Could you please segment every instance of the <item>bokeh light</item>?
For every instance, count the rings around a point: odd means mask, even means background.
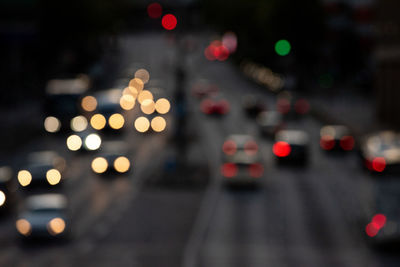
[[[66,226],[65,222],[62,218],[56,217],[58,218],[54,218],[51,220],[50,221],[47,226],[48,230],[51,235],[57,235],[62,233],[63,232],[64,232]]]
[[[135,98],[130,94],[124,94],[120,99],[120,105],[122,109],[126,110],[130,110],[134,108],[135,104]]]
[[[150,91],[146,90],[144,90],[141,92],[140,93],[138,97],[138,102],[142,104],[143,101],[147,99],[149,99],[153,100],[153,95]]]
[[[44,126],[46,131],[52,133],[58,132],[59,131],[61,127],[61,123],[60,122],[56,117],[50,116],[48,117],[46,117],[44,121]]]
[[[100,130],[104,128],[106,124],[106,120],[104,116],[100,114],[96,114],[92,116],[90,120],[90,123],[93,128],[97,130]]]
[[[222,175],[227,178],[231,178],[237,175],[238,169],[238,167],[233,163],[226,163],[222,165],[221,170]]]
[[[88,121],[87,120],[84,116],[80,115],[75,117],[71,120],[71,125],[70,125],[72,130],[76,132],[80,132],[85,130],[86,129],[88,125]]]
[[[108,168],[108,163],[106,159],[102,157],[97,157],[92,161],[91,166],[92,170],[96,173],[104,173]]]
[[[161,17],[162,13],[162,6],[158,3],[154,2],[156,3],[152,3],[147,6],[147,12],[149,17],[155,19]]]
[[[85,139],[85,147],[90,150],[96,150],[100,148],[102,142],[100,136],[94,133],[93,134],[89,134]]]
[[[86,96],[82,99],[81,104],[82,108],[86,111],[90,112],[95,110],[97,107],[97,101],[95,97],[91,96]]]
[[[31,224],[25,219],[18,219],[16,222],[16,228],[19,233],[26,236],[30,234],[32,229]]]
[[[226,141],[225,141],[222,147],[223,152],[227,155],[233,155],[235,154],[237,150],[237,146],[235,142],[232,140],[228,140]]]
[[[129,159],[123,156],[121,156],[116,159],[115,159],[114,163],[114,167],[117,172],[123,173],[128,171],[130,167],[130,163]]]
[[[169,101],[167,99],[163,98],[156,100],[155,107],[156,111],[160,114],[165,114],[169,112],[171,106]]]
[[[61,180],[61,175],[59,171],[55,169],[51,169],[46,172],[46,178],[49,184],[52,185],[57,185]]]
[[[144,99],[146,100],[143,100],[141,104],[141,108],[142,112],[146,114],[150,114],[154,113],[155,109],[155,104],[153,100],[149,99]]]
[[[277,141],[273,146],[273,153],[278,157],[286,157],[290,155],[291,151],[291,147],[287,142],[281,141]]]
[[[135,78],[138,78],[143,81],[144,84],[148,83],[149,79],[150,79],[150,75],[148,71],[145,69],[140,69],[135,72]]]
[[[142,116],[142,117],[137,118],[134,123],[135,129],[139,132],[145,132],[149,129],[150,125],[150,124],[149,120],[145,117]]]
[[[382,157],[377,157],[372,160],[372,167],[374,171],[379,172],[383,172],[385,170],[386,166],[386,160]]]
[[[121,129],[124,125],[125,121],[124,117],[120,114],[118,113],[116,113],[110,116],[108,121],[111,128],[116,130]]]
[[[72,151],[76,151],[80,149],[82,145],[82,141],[80,137],[77,135],[72,135],[68,137],[66,142],[67,144],[68,149]]]
[[[177,24],[177,20],[175,16],[171,14],[167,14],[162,17],[162,26],[167,30],[172,30],[176,28]]]
[[[144,83],[141,79],[137,78],[133,78],[135,79],[131,79],[129,83],[129,88],[131,91],[134,97],[135,97],[135,93],[136,95],[142,91],[144,87]]]
[[[156,132],[162,132],[166,127],[166,122],[164,118],[159,116],[155,116],[151,121],[151,128]]]
[[[6,196],[3,191],[0,190],[0,206],[3,206],[6,200]]]
[[[283,56],[285,56],[289,54],[291,50],[291,45],[288,41],[283,39],[284,40],[280,40],[275,43],[275,51],[278,55]]]
[[[222,42],[223,46],[227,48],[230,53],[234,53],[236,51],[237,45],[237,37],[235,33],[233,32],[227,32],[223,35],[222,39]]]
[[[26,170],[22,170],[18,172],[17,177],[19,184],[24,187],[29,185],[30,184],[32,180],[32,176],[30,172]]]

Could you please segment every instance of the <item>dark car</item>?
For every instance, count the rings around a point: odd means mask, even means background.
[[[284,123],[282,114],[276,111],[263,111],[257,116],[257,120],[256,120],[260,130],[261,134],[265,136],[269,136],[273,137],[278,131],[283,129],[285,124]]]
[[[223,155],[223,162],[221,168],[221,172],[225,182],[231,184],[259,183],[260,178],[264,175],[264,168],[261,162],[258,145],[252,136],[243,134],[236,134],[234,135],[230,135],[225,141],[222,147]]]
[[[267,110],[267,106],[265,102],[260,96],[256,95],[245,95],[242,101],[242,106],[246,114],[247,115],[251,117],[255,117],[260,113]]]
[[[400,173],[400,134],[392,131],[384,131],[369,135],[368,135],[362,139],[360,146],[360,154],[364,167],[374,173]]]
[[[309,142],[309,138],[308,134],[304,131],[300,130],[282,130],[277,132],[275,136],[275,142],[273,146],[273,153],[275,156],[278,163],[292,163],[305,164],[308,159]]]
[[[53,239],[68,238],[70,231],[70,223],[68,213],[67,198],[61,194],[43,194],[41,195],[33,195],[26,198],[23,205],[18,214],[16,222],[16,229],[20,236],[24,238],[36,238]]]
[[[355,140],[350,131],[349,128],[343,125],[327,125],[322,127],[320,131],[320,145],[323,150],[328,151],[350,151],[354,149],[355,145]]]

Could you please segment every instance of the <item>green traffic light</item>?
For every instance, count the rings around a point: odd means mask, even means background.
[[[277,54],[281,56],[285,56],[289,54],[291,49],[291,47],[290,43],[286,40],[283,39],[276,42],[275,46],[275,50]]]

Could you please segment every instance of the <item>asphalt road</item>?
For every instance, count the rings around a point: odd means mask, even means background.
[[[117,177],[98,177],[90,171],[91,154],[74,154],[66,151],[64,138],[58,137],[43,137],[33,141],[14,153],[12,158],[15,165],[19,165],[21,156],[31,151],[46,148],[57,150],[68,159],[68,180],[64,189],[71,203],[73,236],[68,242],[25,244],[16,238],[13,215],[0,220],[0,266],[181,266],[185,267],[264,266],[398,266],[400,259],[394,255],[378,253],[367,245],[361,220],[369,214],[375,197],[376,181],[360,168],[356,154],[330,155],[319,149],[319,130],[322,124],[309,116],[287,122],[287,128],[306,130],[310,135],[311,150],[309,163],[305,167],[277,166],[272,155],[272,140],[261,137],[254,119],[245,116],[241,104],[244,94],[256,93],[273,108],[275,97],[249,81],[230,62],[207,62],[202,53],[210,35],[189,36],[194,49],[187,53],[185,64],[188,111],[188,141],[186,155],[178,155],[171,137],[175,121],[169,116],[169,130],[162,134],[138,134],[130,127],[120,138],[126,141],[133,164],[133,171],[128,175]],[[151,76],[151,87],[163,87],[165,95],[172,98],[175,84],[175,55],[180,51],[169,36],[154,33],[120,37],[121,50],[114,61],[118,66],[115,79],[138,67],[147,67]],[[226,136],[233,133],[245,133],[253,135],[259,143],[265,173],[259,188],[233,190],[224,186],[220,177],[221,147]],[[190,94],[190,87],[201,78],[217,85],[230,103],[231,112],[223,117],[209,117],[200,112],[199,101]],[[175,160],[183,157],[188,167],[182,171],[174,171]],[[392,181],[394,186],[400,188],[398,181]]]

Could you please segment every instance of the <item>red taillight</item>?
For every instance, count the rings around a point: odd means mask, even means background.
[[[375,223],[378,227],[379,229],[385,226],[386,222],[386,220],[387,220],[385,215],[381,214],[376,214],[372,219],[372,223]]]
[[[379,231],[379,229],[377,225],[374,223],[372,222],[368,224],[365,229],[366,234],[370,237],[373,237],[377,235]]]
[[[289,113],[290,109],[290,104],[289,100],[288,100],[284,98],[280,98],[282,99],[278,99],[277,104],[277,108],[278,112],[282,113],[280,114],[285,114]]]
[[[244,149],[245,153],[251,156],[252,155],[256,155],[258,151],[258,145],[253,141],[249,141],[244,145]]]
[[[222,165],[221,170],[222,174],[224,177],[231,178],[237,175],[238,170],[237,166],[233,163],[226,163]]]
[[[249,169],[250,176],[254,178],[258,178],[262,176],[264,171],[264,169],[262,165],[257,163],[256,164],[252,164],[250,165],[248,171]]]
[[[226,140],[228,141],[225,141],[222,148],[223,152],[227,155],[232,155],[236,153],[237,147],[235,142],[231,140]]]
[[[201,111],[206,114],[210,114],[211,113],[212,105],[213,107],[213,103],[210,99],[206,99],[201,102]]]
[[[325,135],[321,137],[320,141],[320,145],[322,149],[327,150],[331,150],[333,149],[335,145],[335,141],[333,137],[329,135]]]
[[[310,105],[308,101],[304,99],[298,99],[295,104],[294,108],[296,112],[296,113],[301,114],[305,114],[309,111],[310,107]]]
[[[281,141],[277,141],[273,146],[273,153],[278,157],[284,157],[288,156],[291,152],[291,148],[289,144],[287,142]]]
[[[221,110],[220,114],[221,112],[221,114],[225,114],[229,112],[230,107],[228,102],[225,100],[221,100],[219,104],[220,104]]]
[[[353,149],[354,147],[355,142],[353,137],[351,136],[343,136],[340,141],[340,145],[343,150],[349,151]]]
[[[386,167],[386,162],[384,158],[382,157],[377,157],[372,160],[372,169],[377,172],[383,172]]]

